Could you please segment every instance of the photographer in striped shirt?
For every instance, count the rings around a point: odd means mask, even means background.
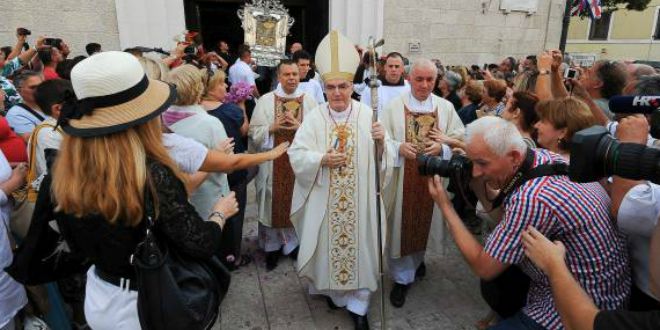
[[[559,170],[563,165],[546,165],[551,164],[565,164],[565,160],[557,154],[542,149],[529,149],[514,125],[496,117],[484,117],[467,126],[467,157],[472,161],[472,177],[482,178],[491,186],[501,190],[499,199],[505,213],[483,246],[471,234],[457,215],[443,187],[440,177],[429,178],[429,191],[444,215],[444,220],[458,248],[474,272],[483,280],[491,280],[499,276],[512,265],[518,265],[531,279],[526,305],[515,316],[503,320],[490,329],[563,329],[548,280],[545,274],[525,257],[521,239],[524,231],[531,225],[553,240],[561,240],[566,247],[566,262],[571,274],[578,281],[600,309],[610,310],[622,308],[630,292],[630,274],[625,243],[609,214],[610,200],[605,190],[597,183],[582,184],[571,182],[564,171]],[[550,167],[559,169],[553,173]]]

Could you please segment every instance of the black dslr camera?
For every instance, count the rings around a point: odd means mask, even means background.
[[[571,143],[571,161],[569,167],[569,178],[575,182],[593,182],[607,176],[615,175],[632,180],[647,180],[660,185],[660,150],[633,143],[621,143],[611,136],[603,126],[593,126],[576,133],[573,137]]]
[[[594,126],[578,132],[573,137],[571,143],[571,160],[569,168],[569,176],[572,181],[579,182],[592,182],[607,176],[615,175],[634,180],[648,180],[660,185],[660,150],[633,143],[621,143],[609,134],[603,126]],[[616,96],[611,98],[609,102],[609,109],[618,114],[641,114],[650,115],[651,119],[650,134],[655,137],[660,136],[660,96],[642,95],[634,96]]]
[[[469,190],[468,186],[472,178],[472,161],[463,155],[453,155],[451,159],[445,160],[440,157],[423,155],[419,155],[417,158],[418,170],[421,175],[428,176],[438,175],[442,177],[450,178],[454,182],[464,191]]]

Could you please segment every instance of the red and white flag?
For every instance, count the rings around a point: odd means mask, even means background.
[[[601,17],[602,12],[601,1],[599,0],[586,0],[584,1],[588,3],[587,8],[592,19],[600,19]]]

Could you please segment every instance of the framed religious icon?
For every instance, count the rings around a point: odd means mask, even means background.
[[[417,148],[418,151],[423,151],[426,147],[426,143],[428,139],[429,132],[432,130],[436,123],[435,113],[427,114],[407,113],[406,132],[407,136],[406,138],[407,142],[414,144]]]
[[[253,0],[244,5],[237,13],[242,22],[242,27],[244,30],[244,43],[249,46],[253,57],[260,66],[275,67],[285,56],[286,38],[289,33],[289,30],[295,21],[289,14],[287,9],[277,0]]]
[[[405,159],[404,164],[404,171],[405,179],[403,183],[403,205],[415,205],[415,207],[404,207],[401,216],[401,232],[400,255],[404,256],[425,250],[427,245],[433,212],[434,204],[433,200],[428,193],[427,178],[419,174],[417,160]],[[418,153],[423,153],[429,140],[429,134],[432,129],[437,126],[437,111],[426,113],[415,112],[411,111],[404,104],[406,127],[406,142],[414,144]]]
[[[280,109],[281,113],[284,114],[291,113],[291,117],[299,119],[298,118],[301,113],[300,110],[300,106],[301,102],[299,102],[296,100],[292,100],[282,104],[282,106]]]

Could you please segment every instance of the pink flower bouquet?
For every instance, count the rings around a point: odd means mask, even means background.
[[[239,82],[232,85],[228,93],[225,98],[225,102],[233,103],[237,104],[243,102],[249,98],[252,94],[252,86],[244,82]]]

